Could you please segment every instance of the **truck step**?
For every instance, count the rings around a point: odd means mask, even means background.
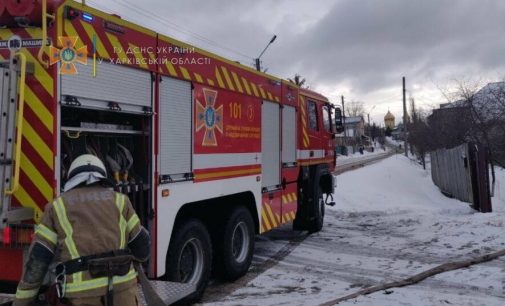
[[[14,300],[15,296],[14,294],[6,294],[0,293],[0,306],[9,305],[10,305],[10,302]]]
[[[188,283],[184,283],[164,281],[160,281],[150,280],[150,283],[156,292],[159,296],[166,304],[166,305],[170,305],[190,295],[196,291],[196,285]],[[139,289],[140,301],[139,301],[141,305],[147,306],[147,304],[143,292],[139,283]]]

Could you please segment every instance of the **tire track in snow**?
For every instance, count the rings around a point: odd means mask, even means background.
[[[306,258],[292,256],[275,266],[275,269],[300,275],[305,275],[310,274],[324,281],[325,279],[329,281],[337,279],[349,283],[351,287],[366,287],[385,282],[407,278],[418,272],[404,273],[392,270],[388,271],[378,268],[365,268],[353,265],[339,264],[324,261],[312,260],[308,263]],[[468,294],[468,292],[483,297],[489,296],[489,295],[501,298],[505,298],[505,294],[498,288],[488,288],[465,284],[434,278],[429,278],[413,286],[441,292],[461,294]],[[270,292],[265,292],[266,296]]]

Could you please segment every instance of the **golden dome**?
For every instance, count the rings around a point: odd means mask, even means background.
[[[395,116],[388,110],[387,114],[385,115],[384,120],[394,120],[395,118]]]

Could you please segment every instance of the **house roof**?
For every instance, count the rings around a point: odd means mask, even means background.
[[[504,107],[505,103],[505,82],[495,82],[493,83],[489,83],[474,94],[472,102],[475,110],[480,116],[481,120],[489,120],[501,118],[505,111]],[[441,104],[439,109],[444,109],[470,106],[468,100],[460,100],[450,103]]]
[[[478,112],[483,120],[489,120],[498,119],[502,118],[505,111],[505,82],[496,82],[494,83],[489,83],[481,89],[474,95],[473,104],[474,109]]]

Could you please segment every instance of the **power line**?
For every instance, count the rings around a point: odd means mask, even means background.
[[[419,104],[428,104],[426,103],[435,104],[439,104],[444,102],[439,98],[433,98],[427,93],[420,93],[419,91],[411,89],[412,90],[407,90],[411,97],[416,99],[417,102],[419,102]]]
[[[186,35],[202,42],[206,44],[229,52],[244,58],[248,60],[253,60],[253,57],[228,47],[222,45],[204,36],[190,30],[184,28],[173,22],[167,21],[161,16],[146,10],[137,5],[124,0],[122,1],[115,0],[113,1],[122,6],[143,16],[155,21],[160,24],[168,27],[178,32]],[[94,1],[89,1],[95,4],[98,4]]]
[[[392,95],[387,97],[383,97],[379,99],[366,99],[369,101],[373,101],[373,103],[380,104],[382,104],[386,102],[392,102],[398,99],[401,99],[402,97],[401,93],[396,95]]]
[[[214,44],[219,47],[228,49],[228,51],[235,52],[240,55],[248,58],[253,59],[252,57],[244,54],[236,50],[224,46],[219,43],[208,38],[195,32],[185,28],[173,22],[166,20],[161,16],[152,12],[148,11],[137,5],[126,0],[122,0],[125,5],[129,5],[154,17],[156,17],[157,20],[166,24],[171,24],[174,29],[183,33],[189,34],[194,37],[203,41]],[[118,0],[113,1],[119,2]]]
[[[102,5],[102,3],[100,3],[100,4],[94,1],[90,0],[88,0],[88,3],[92,4],[94,6],[99,9],[103,11],[108,11],[113,12],[114,10],[109,7]]]

